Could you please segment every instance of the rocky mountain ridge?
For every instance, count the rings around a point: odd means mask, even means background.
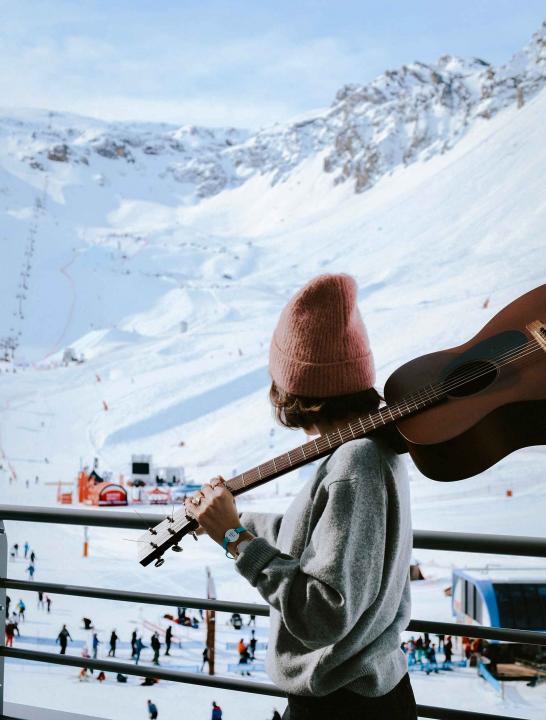
[[[303,161],[319,153],[323,155],[323,171],[332,175],[332,183],[352,182],[357,193],[363,192],[396,168],[444,152],[455,144],[475,121],[490,118],[513,103],[521,106],[546,84],[546,21],[529,43],[506,64],[497,68],[480,59],[464,60],[448,55],[441,57],[435,65],[415,62],[385,73],[366,85],[346,85],[339,90],[331,107],[292,123],[278,124],[255,133],[234,128],[177,127],[165,124],[104,122],[62,113],[33,111],[24,118],[0,116],[0,151],[28,165],[36,172],[49,172],[59,163],[88,166],[98,184],[108,184],[108,173],[119,172],[119,168],[97,163],[98,156],[113,163],[130,165],[147,178],[174,181],[177,194],[189,204],[242,184],[257,173],[270,175],[272,184],[282,181]]]

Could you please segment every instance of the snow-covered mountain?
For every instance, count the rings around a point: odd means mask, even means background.
[[[29,442],[25,423],[8,422],[0,428],[0,450],[28,465],[29,452],[40,458],[54,454],[67,475],[73,471],[75,457],[97,455],[116,471],[125,469],[131,451],[153,450],[163,462],[188,462],[190,454],[178,441],[194,436],[191,464],[222,464],[227,452],[249,463],[263,456],[263,438],[271,426],[267,404],[255,405],[267,385],[267,345],[278,314],[287,297],[313,274],[327,270],[353,271],[361,286],[360,302],[375,344],[381,382],[402,361],[432,349],[462,342],[510,299],[544,281],[545,200],[543,182],[546,157],[543,124],[546,108],[546,24],[511,62],[496,70],[479,59],[466,62],[445,56],[434,66],[415,64],[385,74],[369,85],[343,87],[330,109],[252,134],[244,130],[101,122],[64,114],[35,111],[6,114],[0,119],[1,294],[0,327],[4,356],[16,360],[2,367],[20,374],[0,377],[5,419],[24,406],[55,417]],[[216,444],[196,440],[219,435],[234,408],[251,422],[252,438],[228,437]],[[85,365],[65,367],[59,362],[67,345],[86,357]]]
[[[546,84],[546,24],[509,63],[497,68],[480,59],[464,60],[448,55],[442,57],[433,65],[417,62],[386,72],[367,85],[347,85],[339,90],[331,107],[284,125],[278,125],[253,133],[233,128],[213,129],[191,126],[178,127],[131,123],[105,123],[58,113],[35,113],[27,120],[5,117],[0,120],[0,132],[9,139],[8,147],[16,158],[42,172],[50,171],[52,163],[63,162],[89,166],[91,174],[96,155],[123,164],[135,165],[134,172],[144,172],[156,182],[172,177],[180,184],[179,193],[195,200],[241,185],[256,173],[270,175],[271,182],[283,181],[305,159],[324,151],[324,171],[332,174],[334,184],[351,179],[356,192],[361,192],[372,186],[382,175],[418,159],[430,157],[451,147],[465,134],[476,118],[490,118],[513,103],[522,106]],[[103,176],[99,173],[94,179],[100,183]]]

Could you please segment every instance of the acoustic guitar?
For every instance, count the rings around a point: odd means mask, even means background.
[[[459,480],[482,472],[516,449],[533,445],[546,444],[546,285],[542,285],[514,301],[490,320],[478,334],[466,343],[457,347],[425,355],[402,365],[388,379],[384,389],[386,404],[375,412],[361,416],[338,428],[225,481],[228,489],[236,496],[331,453],[345,442],[394,429],[420,471],[429,478],[441,481]],[[139,562],[145,566],[155,561],[156,566],[163,564],[165,550],[181,551],[180,542],[185,535],[194,533],[199,524],[186,516],[184,509],[179,509],[140,537]]]

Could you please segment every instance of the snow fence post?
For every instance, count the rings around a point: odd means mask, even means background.
[[[8,553],[7,538],[3,522],[0,518],[0,579],[7,579],[7,563]],[[0,585],[0,643],[5,641],[6,607],[6,588]],[[0,717],[4,717],[4,656],[0,654]]]

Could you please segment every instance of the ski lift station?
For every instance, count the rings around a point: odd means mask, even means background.
[[[478,568],[474,569],[457,569],[452,572],[452,612],[458,622],[496,627],[505,627],[522,630],[546,631],[546,568],[529,569],[509,568]]]

